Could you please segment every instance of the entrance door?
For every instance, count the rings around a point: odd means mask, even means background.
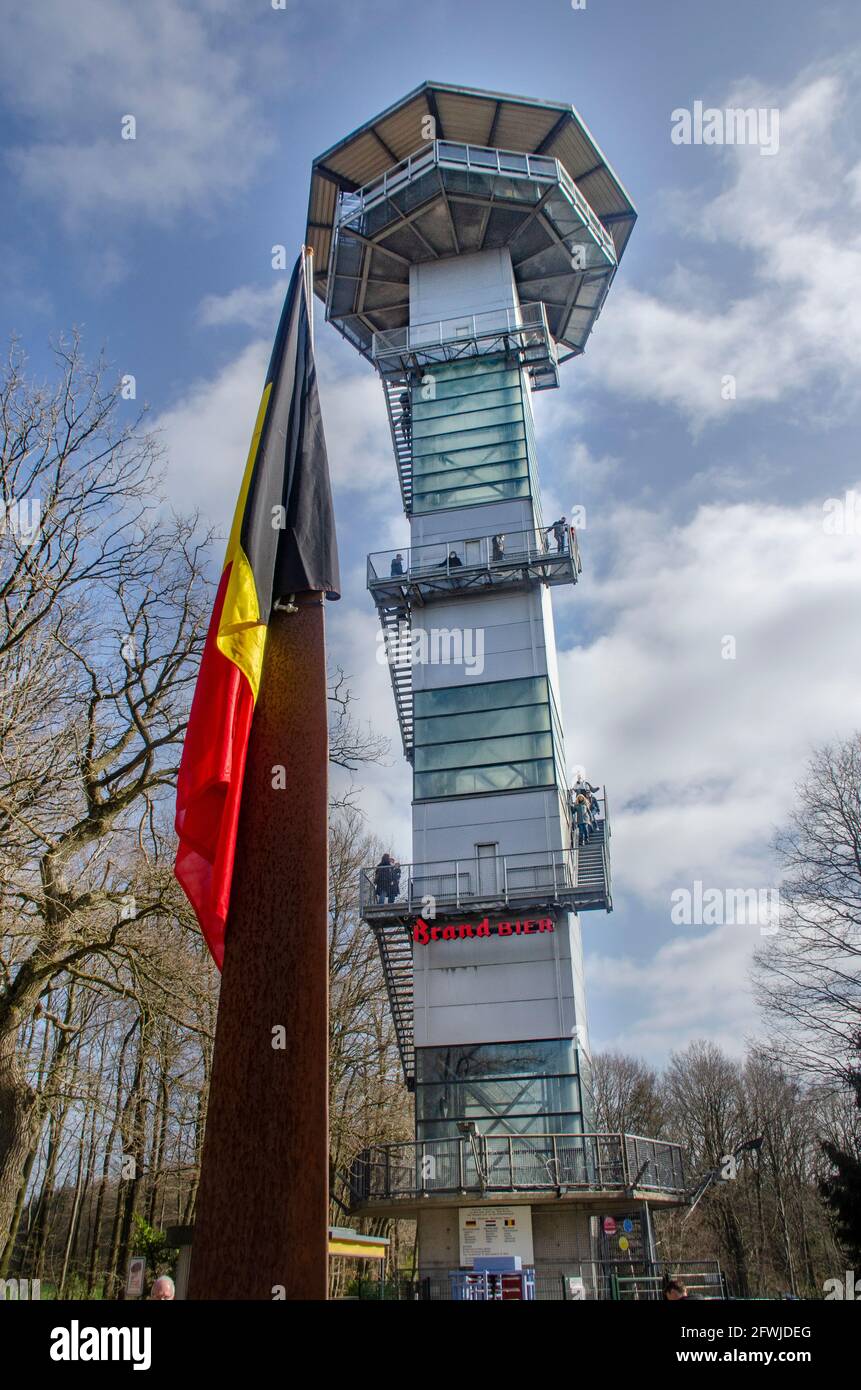
[[[498,856],[498,843],[476,845],[476,855],[478,870],[478,893],[483,896],[496,896],[500,891],[499,883],[501,871]]]

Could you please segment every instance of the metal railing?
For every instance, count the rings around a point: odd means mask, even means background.
[[[351,1199],[354,1206],[375,1201],[404,1201],[425,1196],[465,1193],[481,1194],[552,1191],[647,1192],[682,1196],[686,1191],[681,1146],[672,1142],[621,1134],[569,1134],[537,1135],[483,1135],[375,1146],[358,1153],[349,1170]]]
[[[547,345],[549,355],[556,361],[556,351],[550,336],[544,303],[537,302],[515,307],[508,307],[405,326],[397,329],[375,332],[372,339],[372,356],[374,360],[387,356],[435,348],[464,341],[496,340],[501,336],[517,335],[532,340],[537,345]]]
[[[474,571],[502,571],[530,567],[549,568],[560,561],[573,562],[574,578],[583,571],[576,531],[569,527],[560,550],[557,541],[543,529],[534,529],[468,538],[445,538],[418,546],[370,554],[367,559],[367,582],[369,588],[380,584],[440,579],[463,580]]]
[[[360,903],[362,908],[378,905],[398,906],[409,913],[420,911],[424,899],[432,895],[438,905],[458,909],[477,902],[494,900],[507,905],[519,897],[531,898],[538,892],[551,898],[576,887],[576,854],[574,850],[543,850],[477,859],[468,858],[391,866],[374,865],[360,871]]]
[[[422,147],[358,190],[340,194],[338,225],[352,221],[405,187],[416,178],[437,166],[484,175],[493,175],[533,182],[557,182],[570,200],[610,264],[615,266],[617,261],[613,239],[564,166],[556,158],[528,154],[457,142],[435,140]]]
[[[439,909],[459,911],[477,907],[515,907],[544,902],[570,906],[575,910],[606,906],[609,912],[609,823],[607,813],[607,798],[603,791],[598,801],[597,825],[602,830],[601,849],[604,868],[603,883],[579,881],[579,848],[538,850],[478,858],[474,856],[417,863],[364,866],[360,871],[360,910],[369,910],[371,915],[418,916],[426,899],[431,896]]]
[[[610,1261],[575,1259],[569,1261],[543,1262],[535,1269],[536,1299],[540,1301],[564,1301],[573,1297],[566,1287],[572,1277],[581,1282],[585,1301],[662,1301],[664,1279],[670,1277],[682,1279],[690,1291],[702,1300],[722,1300],[728,1297],[726,1280],[716,1260],[688,1261],[647,1261],[643,1259]],[[385,1297],[393,1299],[433,1301],[450,1301],[452,1297],[450,1276],[447,1272],[416,1278],[403,1276],[387,1281]],[[367,1290],[357,1296],[380,1298],[378,1283],[368,1281]]]

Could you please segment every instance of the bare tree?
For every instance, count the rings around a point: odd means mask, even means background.
[[[794,810],[775,843],[784,868],[778,933],[758,952],[754,975],[758,997],[773,1034],[772,1054],[789,1061],[801,1075],[840,1084],[846,1081],[854,1037],[861,1029],[861,733],[840,744],[817,749],[797,790]]]
[[[87,979],[97,958],[130,950],[141,924],[166,912],[169,870],[155,864],[156,823],[176,771],[209,605],[205,573],[207,537],[199,538],[195,524],[155,511],[154,445],[138,426],[122,427],[116,422],[123,405],[118,384],[106,385],[104,368],[87,369],[75,345],[58,349],[62,372],[54,391],[28,386],[14,352],[0,394],[4,496],[18,519],[0,537],[0,726],[5,734],[0,764],[0,822],[4,847],[0,899],[0,1241],[4,1241],[14,1217],[20,1181],[45,1112],[19,1045],[23,1029],[59,980]],[[39,504],[32,536],[19,523],[22,489]],[[144,878],[134,882],[129,867],[137,849],[137,868],[148,865]],[[31,699],[20,698],[22,677]]]
[[[662,1137],[666,1122],[666,1109],[657,1073],[640,1059],[615,1052],[597,1053],[592,1060],[592,1085],[595,1102],[596,1126],[599,1132],[640,1134],[647,1136]]]

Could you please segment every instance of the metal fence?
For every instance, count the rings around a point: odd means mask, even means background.
[[[418,546],[369,554],[367,561],[367,582],[369,588],[381,583],[442,580],[465,581],[472,570],[502,571],[519,567],[547,567],[560,563],[572,563],[577,574],[583,571],[576,534],[572,528],[560,547],[556,541],[549,541],[546,529],[535,529],[458,539],[445,538]]]
[[[526,1191],[586,1190],[591,1191],[650,1191],[671,1194],[685,1191],[684,1171],[680,1146],[669,1142],[621,1134],[551,1134],[547,1135],[484,1135],[376,1146],[362,1151],[351,1164],[350,1181],[352,1204],[451,1193],[512,1193]]]
[[[548,902],[575,896],[578,885],[578,853],[576,849],[547,849],[483,858],[470,857],[425,863],[367,866],[360,871],[360,905],[362,909],[378,906],[398,907],[409,913],[420,913],[425,899],[433,896],[438,907],[459,910],[477,903],[495,903],[506,906],[517,906],[518,901],[534,902],[537,895]],[[604,823],[605,859],[608,834],[605,799],[599,796],[599,817]]]
[[[716,1260],[651,1262],[626,1260],[612,1261],[579,1260],[536,1269],[536,1299],[540,1301],[571,1301],[570,1279],[582,1281],[583,1301],[662,1301],[664,1284],[667,1278],[680,1279],[696,1300],[722,1300],[729,1297],[725,1276]],[[401,1275],[390,1277],[382,1284],[376,1279],[356,1279],[350,1287],[350,1296],[359,1299],[383,1299],[395,1301],[451,1301],[451,1280],[446,1272],[420,1278]]]

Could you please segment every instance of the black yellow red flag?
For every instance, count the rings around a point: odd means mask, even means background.
[[[306,264],[303,251],[294,269],[278,328],[252,438],[197,681],[178,775],[175,825],[180,840],[174,872],[191,903],[216,963],[222,967],[247,747],[263,671],[267,626],[276,599],[314,591],[338,599],[340,581],[328,463],[314,364]]]

